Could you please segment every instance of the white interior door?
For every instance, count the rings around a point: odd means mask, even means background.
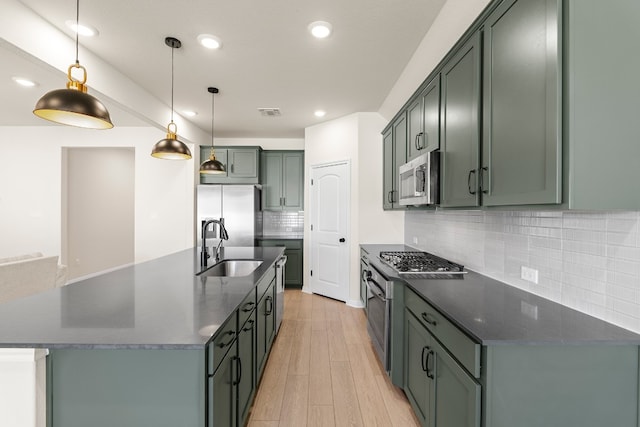
[[[348,161],[338,163],[326,165],[313,166],[311,172],[312,183],[311,188],[310,216],[311,220],[311,271],[310,284],[311,292],[319,294],[346,302],[349,295],[349,231],[350,199],[349,195],[350,183],[350,165]]]

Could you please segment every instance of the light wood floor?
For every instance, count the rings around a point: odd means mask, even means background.
[[[249,417],[248,427],[305,426],[355,426],[410,427],[419,425],[403,392],[391,384],[375,354],[366,331],[366,318],[362,309],[351,308],[340,302],[319,296],[306,294],[298,290],[286,290],[285,295],[285,308],[282,325],[271,353]]]

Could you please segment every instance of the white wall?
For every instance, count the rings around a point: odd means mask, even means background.
[[[352,199],[350,225],[350,281],[349,303],[356,305],[359,298],[359,244],[363,242],[392,243],[403,243],[403,214],[398,212],[384,212],[380,203],[382,192],[382,137],[380,133],[386,122],[378,113],[357,113],[310,127],[305,129],[305,224],[309,223],[309,190],[310,168],[314,165],[346,160],[351,161],[351,195]],[[304,247],[304,289],[308,290],[309,275],[310,235],[309,229],[305,226]]]
[[[447,0],[434,22],[383,103],[378,112],[388,121],[393,117],[444,57],[460,37],[488,4],[491,0]]]
[[[105,131],[99,131],[59,126],[42,126],[38,127],[0,127],[3,137],[0,142],[0,211],[0,257],[29,252],[40,251],[47,255],[61,255],[62,203],[62,147],[134,147],[135,154],[135,261],[140,262],[193,246],[194,181],[194,161],[168,161],[152,158],[149,154],[153,145],[165,136],[165,132],[152,128],[116,128]]]
[[[305,138],[215,138],[214,143],[214,148],[217,146],[261,146],[265,150],[304,150],[305,146]]]

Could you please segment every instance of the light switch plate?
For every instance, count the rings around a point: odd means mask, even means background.
[[[534,269],[523,266],[521,268],[521,277],[522,279],[533,283],[538,284],[538,270]]]
[[[413,238],[413,244],[418,244],[418,238],[419,237],[415,236]]]

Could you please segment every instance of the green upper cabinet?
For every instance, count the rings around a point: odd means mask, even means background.
[[[564,2],[564,69],[565,81],[563,101],[565,110],[564,119],[564,200],[570,209],[615,209],[640,210],[640,192],[637,187],[640,180],[640,133],[638,125],[640,114],[640,57],[638,53],[640,2],[635,0],[600,1],[593,0],[569,0]]]
[[[263,210],[280,211],[302,211],[304,208],[304,151],[264,151],[261,155],[261,168],[262,200]]]
[[[438,75],[423,88],[407,109],[408,130],[407,149],[407,162],[426,152],[436,150],[440,148],[440,84]]]
[[[212,175],[200,175],[200,184],[258,184],[260,179],[259,156],[261,151],[261,147],[216,147],[215,150],[216,159],[220,161],[225,167],[227,173]],[[208,159],[211,151],[210,146],[200,146],[200,158],[202,163]]]
[[[383,200],[383,209],[388,210],[393,209],[394,183],[396,180],[394,176],[394,155],[393,132],[393,128],[389,127],[383,134],[383,192],[382,196]]]
[[[478,32],[469,39],[444,66],[441,73],[442,82],[441,131],[441,205],[448,207],[473,207],[479,205],[479,173],[480,125],[479,119],[481,58],[480,53],[480,33]]]
[[[407,117],[404,113],[395,119],[389,127],[383,131],[383,209],[404,209],[399,203],[398,184],[398,168],[407,161]]]
[[[561,39],[560,20],[561,0],[505,0],[489,15],[484,24],[483,55],[483,103],[482,176],[481,180],[482,204],[486,206],[540,204],[557,204],[561,202],[562,162],[561,115]]]

